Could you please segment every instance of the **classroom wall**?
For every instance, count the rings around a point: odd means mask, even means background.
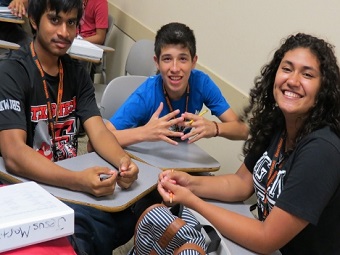
[[[109,12],[115,17],[117,38],[114,47],[117,51],[112,55],[109,79],[124,74],[123,70],[128,51],[135,40],[144,38],[153,39],[157,30],[164,24],[174,21],[185,23],[193,29],[197,40],[198,68],[208,73],[217,84],[235,111],[239,114],[247,101],[247,95],[253,84],[254,77],[259,73],[260,69],[271,57],[275,49],[279,46],[280,40],[290,34],[301,32],[310,33],[324,38],[336,46],[340,48],[340,34],[337,29],[340,22],[340,1],[334,0],[288,0],[284,1],[262,0],[253,1],[235,0],[174,0],[170,1],[148,0],[109,0]],[[221,162],[222,169],[219,173],[234,172],[238,167],[242,159],[241,154],[242,142],[229,141],[221,138],[199,140],[198,144]],[[339,51],[336,47],[336,53],[339,58]]]

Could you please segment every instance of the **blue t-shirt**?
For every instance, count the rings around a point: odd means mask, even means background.
[[[162,101],[164,106],[159,118],[169,113],[170,111],[163,92],[163,81],[161,75],[156,75],[148,78],[140,87],[135,90],[117,111],[114,116],[110,118],[110,122],[115,126],[117,130],[121,130],[145,125],[150,119],[159,106]],[[217,86],[208,75],[198,70],[192,70],[189,79],[189,84],[190,88],[188,106],[188,112],[196,114],[200,112],[203,106],[203,104],[210,109],[212,114],[218,117],[231,107],[228,103]],[[178,100],[170,100],[173,110],[179,109],[181,114],[185,112],[187,94],[186,93]]]

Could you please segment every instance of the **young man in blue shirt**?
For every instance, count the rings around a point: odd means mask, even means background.
[[[150,77],[131,95],[110,120],[106,125],[116,136],[121,145],[125,146],[144,141],[155,141],[162,140],[176,146],[178,138],[192,143],[202,138],[207,138],[219,136],[234,140],[242,140],[248,137],[248,128],[243,122],[239,121],[238,117],[231,108],[218,87],[209,76],[201,71],[194,69],[197,61],[196,48],[196,41],[193,31],[186,25],[179,23],[170,23],[160,28],[155,39],[155,52],[154,61],[159,71],[158,75]],[[198,114],[202,111],[203,104],[210,109],[212,114],[218,117],[221,122],[211,121]],[[188,126],[192,129],[184,129]],[[194,122],[189,123],[190,119]]]

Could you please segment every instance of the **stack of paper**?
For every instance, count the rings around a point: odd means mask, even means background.
[[[7,7],[1,7],[0,5],[0,13],[11,13],[10,9]]]
[[[103,55],[103,49],[102,49],[91,43],[85,40],[81,39],[75,38],[71,46],[68,51],[69,54],[72,54],[85,56],[98,59],[101,59]]]
[[[1,252],[29,245],[70,235],[74,233],[74,211],[69,207],[56,198],[36,183],[34,182],[27,182],[16,184],[0,187],[0,194],[1,207],[0,212],[0,252]]]
[[[12,14],[10,9],[7,8],[9,7],[0,7],[0,17],[5,18],[18,19],[22,19]]]

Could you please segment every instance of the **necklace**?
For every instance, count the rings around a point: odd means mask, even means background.
[[[168,109],[169,107],[169,112],[173,112],[174,110],[172,106],[170,98],[165,88],[164,83],[163,85],[163,92],[167,103]],[[190,91],[190,87],[188,83],[186,90],[186,97],[185,112],[189,111],[188,110],[188,104]],[[185,128],[180,128],[176,123],[174,126],[173,124],[172,130],[178,132],[182,131]]]
[[[58,121],[59,109],[61,103],[63,92],[63,78],[64,76],[62,63],[60,59],[59,60],[58,66],[59,70],[59,79],[58,90],[57,103],[55,111],[55,120],[53,116],[52,103],[52,101],[50,95],[48,91],[48,85],[47,85],[45,73],[39,60],[36,54],[34,47],[33,42],[31,42],[30,47],[31,53],[34,61],[38,69],[41,76],[44,90],[47,104],[48,122],[48,126],[50,134],[52,138],[52,148],[54,161],[57,161],[56,145],[55,124]]]
[[[285,148],[281,148],[286,140],[286,132],[284,131],[281,136],[277,145],[277,147],[273,156],[272,162],[270,168],[267,179],[265,190],[263,205],[264,210],[263,211],[263,220],[268,216],[269,212],[268,191],[268,189],[270,186],[274,181],[277,176],[279,168],[280,169],[281,169],[289,154],[285,153],[282,150]]]

